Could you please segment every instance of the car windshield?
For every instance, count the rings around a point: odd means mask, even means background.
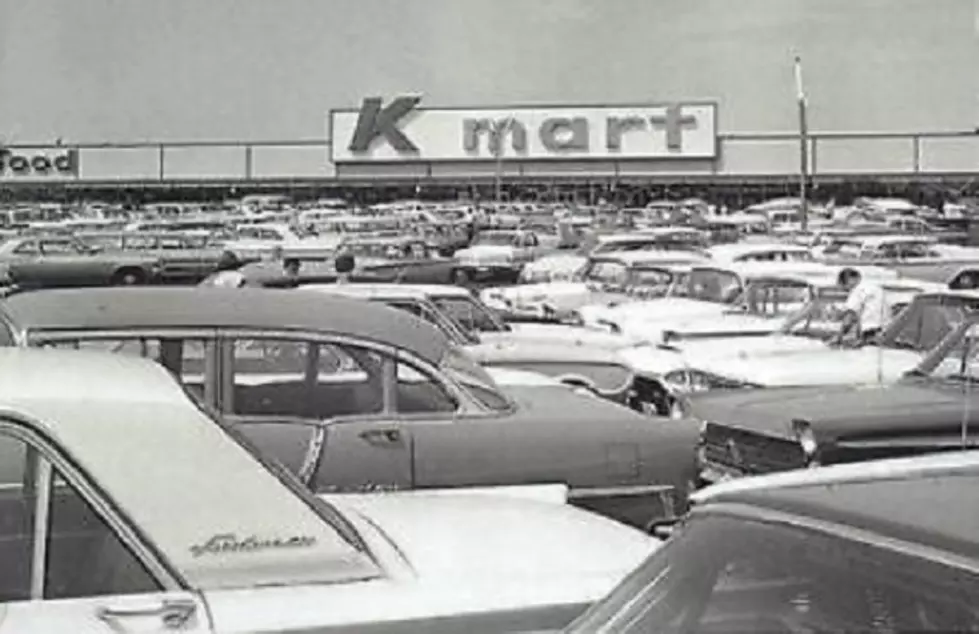
[[[880,338],[882,347],[913,350],[921,352],[931,350],[970,315],[975,314],[979,306],[979,296],[935,294],[936,295],[920,295],[886,327]]]
[[[473,332],[501,332],[506,331],[506,326],[485,306],[471,297],[445,296],[432,296],[432,301],[440,310],[464,329]]]
[[[517,241],[517,234],[509,232],[499,232],[490,231],[479,233],[476,237],[472,244],[477,245],[502,246],[513,246]]]
[[[454,378],[468,389],[472,395],[480,401],[487,408],[497,411],[505,411],[512,408],[512,403],[503,393],[490,375],[480,366],[460,347],[452,345],[448,349],[441,362],[441,369]]]
[[[696,515],[663,546],[601,602],[576,621],[569,630],[575,634],[718,634],[876,632],[970,632],[979,629],[979,608],[974,604],[979,588],[979,575],[909,554],[787,524],[762,522],[721,515]]]
[[[738,301],[739,306],[748,314],[764,317],[784,317],[797,313],[805,307],[816,298],[816,293],[810,285],[801,281],[758,280],[750,282]]]

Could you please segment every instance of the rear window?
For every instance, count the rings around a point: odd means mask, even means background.
[[[632,634],[732,633],[863,632],[906,634],[925,632],[979,632],[979,607],[974,604],[979,592],[979,575],[906,554],[802,528],[719,515],[695,517],[605,599],[575,623],[572,632]]]

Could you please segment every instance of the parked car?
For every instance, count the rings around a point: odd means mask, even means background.
[[[638,299],[648,299],[667,296],[684,278],[684,274],[691,266],[705,262],[704,257],[696,252],[673,250],[631,251],[591,256],[573,280],[490,288],[480,290],[480,299],[509,318],[535,317],[548,320],[566,319],[583,306],[593,304],[615,305]]]
[[[350,278],[354,281],[440,284],[450,282],[455,264],[452,259],[439,256],[435,250],[427,245],[423,237],[356,236],[345,238],[338,244],[336,253],[345,252],[354,255],[356,266]],[[241,272],[253,286],[293,286],[302,281],[333,282],[337,276],[332,257],[329,261],[299,260],[298,277],[283,277],[283,262],[273,260],[253,263],[242,268]]]
[[[638,526],[648,527],[682,510],[694,473],[694,453],[698,430],[689,420],[653,419],[606,401],[573,393],[564,387],[498,385],[472,358],[431,324],[395,309],[320,293],[257,289],[155,287],[151,288],[42,291],[11,296],[0,307],[8,341],[21,345],[108,349],[157,359],[261,448],[295,472],[316,492],[502,485],[555,482],[568,484],[572,502]]]
[[[886,324],[875,341],[867,344],[856,341],[846,341],[841,344],[787,346],[783,349],[760,349],[749,355],[750,347],[745,350],[730,349],[719,354],[699,354],[686,365],[686,371],[703,378],[694,380],[694,393],[700,393],[717,387],[766,388],[841,385],[864,385],[893,383],[918,364],[926,353],[939,343],[943,337],[969,313],[979,306],[979,292],[943,290],[920,293],[900,312]]]
[[[565,630],[566,634],[646,634],[652,632],[756,633],[769,632],[905,632],[941,634],[979,631],[979,609],[974,598],[979,595],[979,510],[973,490],[979,486],[979,452],[962,452],[936,457],[883,461],[752,478],[708,488],[695,495],[697,504],[666,544],[607,596]]]
[[[556,236],[551,240],[544,240],[534,232],[517,229],[481,230],[469,246],[454,252],[455,266],[452,282],[459,285],[466,285],[474,281],[491,281],[512,283],[518,280],[523,266],[543,253],[556,250],[558,245],[558,240]]]
[[[504,324],[467,289],[447,285],[357,284],[305,285],[302,289],[374,301],[409,312],[434,324],[455,343],[463,347],[502,385],[540,385],[540,375],[556,379],[559,383],[588,390],[597,395],[641,412],[662,415],[670,414],[670,407],[661,407],[668,397],[661,383],[632,367],[622,359],[622,353],[642,346],[623,337],[579,327],[545,324]],[[525,371],[514,375],[513,370]]]
[[[104,252],[99,248],[89,246],[72,236],[26,236],[8,240],[0,245],[0,277],[8,284],[24,289],[89,286],[149,284],[157,280],[164,268],[160,258],[153,254],[144,255]]]
[[[126,231],[111,232],[101,231],[80,234],[79,238],[88,245],[101,249],[103,253],[124,253],[155,258],[160,262],[159,280],[164,283],[198,283],[216,270],[219,260],[229,251],[223,248],[219,242],[211,239],[210,231],[191,232],[169,231],[148,232],[142,231]]]
[[[2,478],[0,541],[2,630],[14,632],[373,632],[491,632],[556,628],[565,625],[657,547],[657,541],[634,529],[567,506],[548,491],[513,490],[314,496],[279,465],[261,456],[239,432],[196,404],[163,366],[118,354],[8,348],[0,352],[0,474]]]
[[[698,458],[701,481],[707,483],[733,477],[798,468],[975,447],[979,445],[979,430],[973,429],[973,411],[979,404],[971,384],[977,379],[976,329],[979,319],[973,313],[962,320],[923,360],[897,381],[887,385],[790,388],[749,392],[741,390],[693,398],[691,412],[704,422]]]

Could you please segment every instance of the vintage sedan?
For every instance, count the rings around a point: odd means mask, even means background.
[[[2,478],[0,538],[0,632],[164,632],[209,633],[334,632],[369,633],[526,631],[562,627],[611,587],[658,546],[657,540],[613,521],[569,507],[557,491],[528,488],[314,496],[278,464],[257,452],[251,442],[196,402],[165,368],[146,360],[119,354],[8,348],[0,351],[0,474]]]
[[[485,303],[511,318],[538,318],[544,320],[559,320],[568,318],[585,305],[613,305],[634,300],[667,296],[683,280],[684,274],[692,266],[705,263],[704,257],[695,251],[656,250],[652,251],[631,251],[591,256],[573,280],[482,289],[480,296]]]
[[[215,271],[218,263],[225,254],[232,252],[224,248],[219,240],[208,231],[169,231],[147,232],[142,231],[122,232],[103,232],[80,233],[78,237],[87,244],[100,248],[103,253],[123,253],[157,258],[160,263],[159,281],[163,283],[197,283]]]
[[[573,393],[565,387],[498,386],[484,370],[434,326],[400,310],[320,293],[257,289],[154,287],[150,288],[42,291],[9,296],[0,308],[9,341],[21,345],[108,349],[157,359],[265,451],[294,471],[316,492],[502,485],[555,482],[568,484],[572,502],[639,526],[651,526],[681,509],[693,474],[697,427],[687,420],[653,419],[606,401]]]
[[[466,285],[474,281],[488,281],[512,283],[518,281],[523,266],[543,253],[556,250],[557,246],[557,237],[549,241],[534,232],[518,229],[512,230],[481,230],[468,247],[456,251],[454,255],[456,265],[453,275],[453,284]]]
[[[979,485],[979,452],[960,452],[925,458],[889,460],[745,479],[708,488],[693,496],[698,503],[667,543],[606,597],[564,631],[568,634],[636,634],[688,632],[727,634],[838,632],[894,632],[942,634],[979,631],[979,610],[974,597],[979,596],[979,505],[974,492]]]
[[[843,268],[810,262],[782,262],[752,261],[730,264],[712,263],[694,264],[678,283],[673,286],[665,297],[624,303],[612,306],[600,303],[582,307],[578,311],[582,322],[587,325],[652,341],[660,341],[665,333],[685,323],[715,318],[739,309],[744,302],[746,290],[752,281],[777,276],[813,276],[836,278],[842,273]],[[864,277],[882,281],[897,279],[896,273],[873,267],[862,267],[858,270]]]
[[[588,390],[594,394],[639,411],[664,415],[669,415],[668,394],[660,382],[631,367],[622,357],[623,351],[644,347],[641,342],[632,342],[623,337],[589,329],[560,325],[538,324],[505,324],[465,288],[444,285],[359,284],[303,285],[302,289],[378,302],[407,311],[434,324],[452,341],[463,347],[502,385],[540,385],[541,375],[555,379],[558,383]]]
[[[21,289],[116,285],[137,285],[153,283],[158,280],[164,268],[161,259],[155,254],[137,254],[104,252],[101,248],[90,246],[72,236],[27,236],[9,240],[0,245],[0,277],[6,283]]]
[[[704,422],[699,458],[701,478],[705,483],[736,476],[953,449],[979,447],[979,430],[971,429],[979,399],[971,386],[976,380],[976,328],[979,319],[973,314],[965,317],[920,363],[890,385],[784,388],[750,392],[742,390],[693,398],[691,411]]]
[[[351,277],[355,281],[441,284],[450,282],[455,264],[452,259],[439,256],[436,250],[428,246],[424,238],[407,236],[354,236],[344,238],[337,244],[336,253],[349,253],[355,257],[355,269]],[[297,277],[283,277],[282,261],[273,260],[253,263],[240,269],[250,283],[256,286],[295,286]],[[333,282],[337,276],[332,257],[329,261],[320,261],[299,259],[298,278],[307,281]]]
[[[696,393],[719,387],[763,388],[812,386],[885,384],[895,382],[918,364],[927,352],[979,305],[979,292],[943,290],[920,293],[886,325],[875,342],[864,345],[856,341],[845,341],[839,345],[829,345],[812,342],[808,345],[757,351],[754,355],[734,349],[699,355],[686,364],[686,371],[698,375]]]

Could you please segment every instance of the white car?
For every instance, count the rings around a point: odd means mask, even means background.
[[[516,282],[524,265],[536,258],[540,253],[556,249],[558,238],[554,236],[539,235],[535,232],[517,229],[510,230],[481,230],[468,247],[457,250],[454,255],[456,265],[453,274],[454,282],[461,285],[474,281]]]
[[[0,472],[3,478],[0,554],[0,632],[274,632],[325,631],[419,632],[495,632],[515,628],[525,631],[560,628],[612,587],[660,544],[643,533],[562,503],[552,487],[533,495],[529,489],[312,496],[278,464],[265,462],[237,432],[196,404],[166,369],[150,361],[119,354],[9,348],[0,351]]]
[[[770,351],[766,355],[730,348],[694,355],[692,350],[684,350],[682,366],[663,377],[680,393],[700,392],[722,388],[747,388],[892,383],[917,366],[922,359],[966,314],[979,308],[979,292],[943,290],[920,293],[885,327],[876,344],[853,347],[835,347],[820,343],[814,347]]]
[[[631,251],[590,256],[574,280],[520,285],[501,288],[488,288],[481,291],[480,298],[488,305],[506,315],[517,317],[533,317],[559,319],[566,318],[583,306],[597,303],[605,305],[630,301],[642,297],[661,297],[668,294],[689,267],[706,261],[702,254],[691,251],[660,251]]]
[[[806,261],[791,262],[747,262],[724,264],[701,264],[692,266],[683,283],[674,287],[669,295],[665,297],[610,306],[598,304],[583,307],[578,312],[583,323],[587,326],[653,341],[660,341],[663,333],[692,320],[717,317],[736,309],[750,280],[782,275],[816,276],[835,279],[844,268]],[[846,267],[860,271],[863,276],[883,280],[896,279],[897,273],[874,267]]]

